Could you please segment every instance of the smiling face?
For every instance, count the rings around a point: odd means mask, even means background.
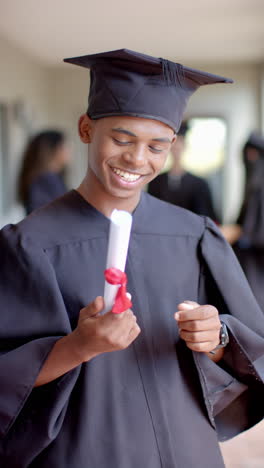
[[[82,141],[89,144],[89,164],[87,176],[85,181],[87,198],[92,196],[94,201],[96,197],[106,204],[108,200],[114,202],[116,206],[121,204],[129,211],[133,210],[138,202],[142,188],[155,177],[163,167],[174,138],[174,133],[172,129],[161,122],[149,119],[129,117],[106,117],[93,122],[85,115],[79,120],[79,130]]]

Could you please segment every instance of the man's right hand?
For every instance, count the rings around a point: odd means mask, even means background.
[[[140,332],[136,317],[130,309],[120,314],[115,314],[111,312],[101,315],[100,314],[104,307],[104,302],[103,297],[98,296],[94,301],[80,311],[77,328],[72,333],[72,344],[74,348],[74,352],[79,356],[81,361],[85,362],[98,355],[106,352],[110,352],[125,349],[136,339]]]
[[[110,312],[104,315],[99,315],[104,307],[104,300],[100,295],[90,304],[81,310],[80,313],[77,328],[71,333],[61,338],[56,342],[43,365],[36,379],[34,387],[37,387],[48,383],[58,378],[83,363],[102,353],[125,349],[133,342],[140,333],[140,329],[136,322],[136,318],[132,311],[128,310],[120,314],[114,314]]]

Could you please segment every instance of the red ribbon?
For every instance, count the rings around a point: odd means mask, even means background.
[[[131,300],[127,296],[126,286],[127,284],[127,277],[125,273],[120,270],[116,268],[110,268],[104,271],[104,275],[107,282],[113,285],[120,285],[120,286],[117,292],[114,304],[112,310],[113,313],[121,313],[130,308],[131,308],[132,304]]]

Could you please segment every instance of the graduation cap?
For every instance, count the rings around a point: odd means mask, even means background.
[[[231,79],[226,78],[190,68],[161,58],[157,58],[126,49],[121,49],[113,51],[71,58],[64,59],[65,62],[89,68],[91,73],[91,81],[87,113],[91,119],[97,119],[110,116],[132,116],[158,120],[168,125],[177,133],[179,129],[184,111],[189,97],[202,85],[217,83],[233,83]]]

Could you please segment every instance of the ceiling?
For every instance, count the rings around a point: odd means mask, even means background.
[[[114,49],[127,48],[185,63],[210,62],[264,62],[264,0],[197,0],[181,2],[176,0],[67,0],[0,0],[0,35],[16,45],[43,64],[55,66],[61,64],[62,58]]]

